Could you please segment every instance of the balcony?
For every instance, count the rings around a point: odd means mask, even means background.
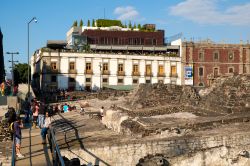
[[[68,70],[68,73],[72,74],[76,74],[77,72],[75,69],[73,70]]]
[[[165,77],[165,73],[158,73],[157,76],[160,77]]]
[[[132,72],[132,76],[140,76],[140,72]]]
[[[125,76],[125,71],[118,71],[117,74],[119,76]]]
[[[104,70],[103,72],[102,70],[102,75],[110,75],[110,72],[108,70]]]
[[[93,72],[92,70],[91,70],[85,70],[85,74],[91,74],[92,76]]]
[[[145,76],[153,77],[152,76],[152,72],[145,72]]]
[[[170,73],[170,75],[168,76],[176,78],[178,77],[178,74],[176,73]]]

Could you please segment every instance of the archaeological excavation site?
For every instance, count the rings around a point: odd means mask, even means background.
[[[239,76],[219,77],[210,87],[201,89],[189,86],[183,86],[167,84],[140,84],[131,91],[124,92],[110,91],[104,91],[95,95],[86,95],[82,100],[71,102],[77,106],[84,105],[85,113],[73,112],[69,114],[58,115],[54,116],[53,126],[57,135],[58,144],[60,145],[61,155],[69,159],[78,157],[83,165],[87,161],[91,161],[92,165],[116,165],[123,166],[127,165],[146,166],[156,166],[160,165],[165,166],[218,166],[229,165],[246,166],[250,164],[250,75],[237,75]],[[104,114],[102,118],[95,114],[104,105]]]

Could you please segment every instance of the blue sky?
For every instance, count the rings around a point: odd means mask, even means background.
[[[73,0],[75,1],[68,0],[1,0],[0,9],[0,26],[4,36],[3,42],[4,52],[17,52],[21,53],[15,59],[22,63],[27,62],[27,22],[36,16],[39,23],[30,23],[30,55],[37,49],[46,45],[47,40],[52,40],[56,39],[61,40],[66,40],[66,33],[72,25],[73,21],[83,19],[85,26],[88,19],[93,19],[104,18],[104,9],[105,11],[105,18],[110,19],[120,19],[124,22],[129,22],[130,19],[133,22],[142,24],[149,23],[155,23],[158,29],[164,29],[166,37],[182,32],[184,37],[187,39],[193,38],[197,40],[209,38],[216,42],[239,43],[240,40],[246,41],[250,39],[250,0],[158,0],[155,1],[149,0]],[[9,70],[10,63],[8,61],[11,57],[5,54],[5,67]]]

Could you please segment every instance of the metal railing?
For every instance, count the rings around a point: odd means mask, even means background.
[[[12,144],[12,155],[11,162],[11,166],[15,166],[16,158],[16,149],[15,138],[15,134],[13,134],[13,138],[12,141],[13,139]]]
[[[49,142],[52,155],[53,161],[53,165],[55,166],[59,165],[57,166],[61,165],[59,166],[65,166],[63,158],[62,158],[58,144],[56,142],[55,136],[54,134],[55,132],[53,127],[51,126],[49,130],[50,132],[48,134],[48,138]]]

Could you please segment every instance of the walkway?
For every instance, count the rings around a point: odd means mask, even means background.
[[[33,129],[29,127],[22,129],[22,143],[21,152],[25,157],[22,159],[18,159],[17,157],[16,166],[33,166],[31,165],[38,166],[51,166],[52,164],[52,159],[49,147],[49,144],[43,144],[41,143],[42,141],[40,134],[40,130],[39,128],[35,129]]]

